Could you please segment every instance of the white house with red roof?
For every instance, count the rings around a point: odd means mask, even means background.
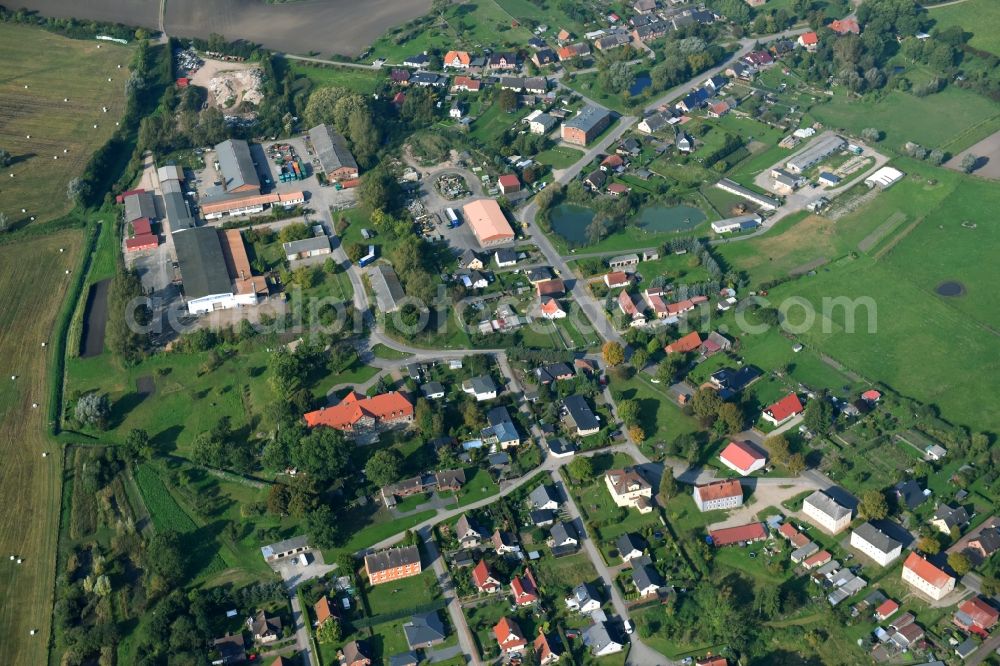
[[[797,40],[798,44],[809,52],[813,52],[817,49],[819,40],[816,32],[809,32],[799,35]]]
[[[498,179],[498,183],[501,193],[506,194],[518,192],[521,187],[520,181],[516,174],[503,174]]]
[[[526,569],[524,576],[515,576],[511,582],[511,589],[514,599],[515,604],[521,606],[530,605],[538,601],[538,591],[537,586],[530,569]]]
[[[891,599],[888,599],[877,607],[874,613],[875,618],[879,621],[883,621],[889,618],[899,610],[899,604],[895,601]]]
[[[494,634],[497,640],[500,650],[505,653],[518,652],[522,650],[527,643],[523,633],[516,622],[504,616],[494,627]]]
[[[780,400],[765,408],[762,414],[762,418],[777,427],[787,422],[804,411],[804,409],[798,397],[795,393],[791,393]]]
[[[610,289],[625,287],[629,286],[630,280],[628,273],[621,271],[613,271],[604,275],[603,280],[606,286]]]
[[[959,607],[953,618],[954,624],[966,631],[974,633],[984,637],[988,635],[989,631],[1000,619],[1000,613],[982,598],[977,596],[963,602]]]
[[[902,572],[902,580],[920,592],[934,600],[940,600],[954,590],[956,579],[915,552],[911,552],[905,561]]]
[[[567,314],[556,299],[552,298],[544,298],[541,303],[539,310],[542,317],[549,320],[566,318]]]
[[[720,453],[720,461],[728,468],[743,476],[749,475],[765,466],[767,459],[767,455],[751,443],[746,441],[733,441]]]
[[[473,581],[479,591],[491,594],[496,592],[502,588],[502,584],[493,574],[484,560],[481,560],[473,570],[472,575]]]

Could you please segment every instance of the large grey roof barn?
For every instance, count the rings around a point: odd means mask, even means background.
[[[243,189],[260,189],[261,184],[251,156],[248,142],[237,139],[229,139],[215,146],[216,156],[223,179],[223,186],[226,191],[235,191]]]
[[[349,149],[346,140],[340,133],[330,130],[324,123],[309,130],[309,136],[317,156],[324,171],[327,175],[335,173],[338,169],[348,169],[356,173],[358,169],[358,164]]]
[[[196,227],[179,231],[173,234],[176,252],[186,299],[196,299],[211,295],[232,293],[233,289],[222,250],[217,229],[210,227]]]

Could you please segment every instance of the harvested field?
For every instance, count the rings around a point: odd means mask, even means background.
[[[4,636],[5,661],[17,664],[45,664],[49,634],[58,529],[62,465],[58,446],[50,442],[45,433],[49,391],[47,375],[52,349],[40,346],[54,331],[56,316],[71,278],[63,273],[76,267],[83,238],[80,232],[68,232],[0,246],[0,325],[0,430],[0,452],[5,462],[0,468],[0,502],[6,508],[0,515],[0,597],[8,602],[0,605],[0,635]],[[25,558],[21,566],[7,560],[11,552]],[[38,635],[29,636],[29,629],[38,629]],[[52,453],[46,459],[40,455],[46,451]]]
[[[4,75],[0,81],[0,146],[11,153],[14,163],[0,172],[0,211],[6,213],[12,226],[27,223],[32,215],[41,221],[61,216],[71,207],[66,192],[67,183],[82,172],[93,152],[111,136],[124,109],[127,68],[133,49],[121,45],[69,39],[36,28],[0,23],[0,58],[4,63]],[[31,57],[25,57],[25,45],[31,45]]]

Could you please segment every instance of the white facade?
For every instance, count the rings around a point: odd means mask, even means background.
[[[956,580],[954,577],[948,576],[946,582],[940,586],[932,583],[924,579],[912,569],[904,565],[902,572],[902,580],[934,600],[940,600],[954,590]]]
[[[740,507],[743,503],[743,497],[742,488],[739,489],[739,493],[734,492],[720,496],[719,492],[714,489],[729,482],[721,482],[694,487],[693,496],[696,505],[701,512],[716,510],[727,510]]]
[[[900,556],[902,545],[898,542],[893,541],[886,549],[873,543],[866,538],[863,533],[859,533],[859,528],[852,532],[850,541],[850,545],[863,553],[881,566],[886,566],[895,560]]]
[[[242,305],[254,305],[258,303],[258,299],[256,293],[241,294],[226,293],[222,294],[214,294],[187,301],[188,312],[192,314],[199,314],[219,310],[233,309]]]
[[[842,506],[824,493],[818,491],[805,499],[802,507],[803,513],[821,528],[832,534],[836,534],[844,530],[850,525],[852,513],[850,509]]]
[[[886,189],[903,178],[905,174],[898,170],[887,166],[881,168],[869,177],[864,180],[865,184],[870,188],[878,187],[882,189]]]

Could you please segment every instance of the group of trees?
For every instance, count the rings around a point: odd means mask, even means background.
[[[310,125],[327,124],[333,127],[349,140],[352,152],[362,169],[367,169],[375,166],[377,154],[381,145],[382,137],[380,125],[376,123],[376,110],[372,108],[373,100],[344,88],[333,86],[317,89],[310,94],[304,113],[306,120]]]

